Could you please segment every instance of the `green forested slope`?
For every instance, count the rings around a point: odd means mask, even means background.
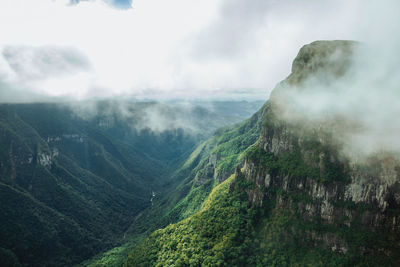
[[[243,164],[246,150],[257,141],[261,130],[263,116],[268,109],[268,104],[266,104],[250,118],[239,124],[233,127],[221,128],[208,140],[200,144],[192,153],[182,165],[172,176],[169,187],[171,189],[155,197],[152,208],[146,210],[137,217],[128,232],[132,235],[137,235],[145,232],[149,233],[156,229],[185,218],[199,210],[201,204],[207,197],[213,187],[229,177],[233,173],[236,166]]]
[[[73,118],[67,109],[58,108],[53,105],[2,105],[0,112],[1,173],[0,178],[1,192],[0,197],[2,214],[0,230],[0,246],[13,252],[21,263],[27,263],[32,266],[42,266],[69,265],[73,262],[79,262],[100,250],[112,246],[122,235],[136,213],[149,205],[150,192],[153,182],[158,176],[163,167],[158,161],[149,160],[132,167],[131,161],[137,158],[146,158],[145,154],[114,141],[99,129],[92,127],[85,121]],[[152,172],[148,165],[156,166]]]
[[[245,263],[250,251],[251,245],[248,238],[246,240],[246,233],[251,231],[254,210],[250,208],[246,199],[246,194],[242,191],[233,189],[229,187],[233,179],[233,176],[213,189],[210,195],[199,212],[180,222],[169,226],[164,229],[156,231],[144,242],[140,245],[129,256],[125,266],[198,266],[202,265],[209,266],[218,266],[224,264],[230,266],[237,262]]]
[[[235,166],[243,164],[246,151],[256,142],[260,134],[263,118],[268,109],[268,104],[265,104],[261,109],[248,119],[234,126],[219,129],[211,138],[197,146],[196,148],[178,168],[172,175],[168,183],[165,187],[170,189],[161,193],[158,192],[154,198],[153,205],[136,216],[132,224],[126,233],[126,239],[127,243],[93,259],[92,261],[87,261],[82,265],[97,266],[120,266],[132,248],[145,237],[155,230],[184,219],[200,210],[202,204],[207,198],[213,188],[234,173]]]
[[[29,266],[69,266],[89,258],[99,252],[121,243],[127,235],[126,231],[139,212],[151,206],[152,191],[160,193],[177,183],[171,181],[172,173],[192,151],[198,141],[209,135],[219,122],[224,120],[221,116],[203,109],[194,109],[192,116],[198,119],[200,125],[215,118],[205,131],[188,132],[179,125],[156,132],[142,125],[138,127],[138,119],[146,108],[161,108],[155,103],[123,103],[125,108],[123,117],[116,102],[99,102],[95,113],[76,111],[74,106],[61,104],[0,104],[0,243],[2,266],[20,263]],[[179,112],[172,108],[160,105],[163,112],[173,121]],[[225,123],[229,123],[230,118],[225,118]]]

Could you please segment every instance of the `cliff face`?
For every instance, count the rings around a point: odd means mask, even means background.
[[[173,264],[177,266],[393,266],[400,266],[400,214],[399,157],[393,153],[381,152],[353,158],[342,139],[349,130],[357,129],[357,122],[350,118],[327,114],[316,119],[293,113],[296,96],[306,93],[311,84],[315,90],[336,90],[334,84],[352,75],[352,53],[358,43],[346,41],[319,41],[303,47],[294,61],[291,75],[275,88],[269,100],[253,119],[258,123],[262,121],[261,132],[249,121],[222,135],[218,134],[212,138],[218,146],[205,151],[209,154],[193,171],[197,173],[193,180],[195,185],[214,179],[218,182],[224,178],[224,170],[232,170],[236,165],[235,174],[212,190],[207,199],[193,197],[200,187],[194,187],[186,199],[186,206],[200,207],[195,213],[180,222],[154,232],[150,237],[132,251],[125,266],[157,266]],[[185,205],[178,204],[174,209],[179,210]],[[253,139],[255,132],[258,138]]]
[[[275,202],[275,209],[292,209],[305,222],[318,220],[322,225],[332,226],[334,230],[318,233],[314,230],[307,231],[306,235],[313,241],[321,241],[325,247],[340,253],[347,253],[352,241],[340,232],[348,230],[352,231],[365,230],[377,233],[381,232],[393,237],[395,247],[381,248],[388,256],[398,251],[400,228],[400,159],[394,154],[382,152],[369,156],[362,160],[355,160],[341,152],[343,146],[334,138],[335,130],[340,134],[341,129],[349,126],[342,120],[334,119],[317,123],[305,120],[300,122],[286,119],[283,115],[291,103],[283,98],[289,90],[299,90],[303,86],[307,86],[306,80],[313,76],[323,80],[322,84],[334,83],[335,79],[345,74],[351,62],[351,54],[357,43],[344,41],[327,41],[325,42],[315,42],[302,48],[293,63],[292,72],[288,78],[278,85],[272,94],[269,103],[270,109],[265,118],[258,146],[247,157],[243,171],[245,179],[253,184],[247,191],[250,201],[259,206],[264,206],[271,202]],[[359,251],[367,253],[369,244],[357,245]],[[322,72],[326,75],[314,75]]]

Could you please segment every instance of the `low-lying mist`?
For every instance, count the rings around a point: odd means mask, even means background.
[[[111,128],[120,123],[139,133],[145,131],[149,131],[154,134],[158,135],[168,131],[174,131],[181,130],[186,134],[203,137],[209,136],[218,128],[231,125],[239,122],[250,116],[261,107],[264,101],[223,101],[199,102],[177,101],[169,103],[153,102],[137,102],[118,100],[104,100],[102,101],[91,101],[73,102],[66,104],[77,116],[86,120],[96,121],[99,126],[107,128]],[[228,112],[232,110],[236,110],[236,112]]]

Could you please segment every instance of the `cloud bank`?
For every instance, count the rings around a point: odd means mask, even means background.
[[[115,9],[103,1],[80,1],[78,5],[71,5],[69,0],[38,0],[34,1],[4,0],[0,2],[0,91],[1,101],[28,101],[28,97],[20,98],[20,92],[42,99],[80,99],[114,97],[131,97],[141,99],[200,98],[223,99],[266,99],[273,86],[290,72],[291,62],[302,45],[318,39],[353,39],[371,42],[366,28],[382,17],[378,13],[397,9],[397,5],[392,1],[387,6],[376,0],[367,2],[359,0],[312,1],[240,0],[136,0],[130,9]],[[10,56],[4,57],[13,49],[13,59],[24,60],[27,54],[38,53],[48,58],[46,62],[38,56],[22,67],[10,64]],[[54,63],[56,72],[41,72]],[[28,75],[33,82],[26,82]],[[375,5],[376,10],[366,8]],[[68,52],[65,47],[75,49]]]

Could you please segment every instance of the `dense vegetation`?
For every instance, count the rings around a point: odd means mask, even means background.
[[[253,205],[248,202],[248,196],[246,192],[256,185],[245,180],[243,174],[239,172],[213,189],[211,193],[201,207],[200,211],[184,220],[152,233],[150,237],[133,250],[123,266],[380,266],[396,266],[400,260],[396,252],[400,249],[397,243],[398,238],[378,231],[371,231],[360,226],[356,223],[349,227],[342,227],[328,224],[319,217],[305,219],[299,207],[312,202],[312,197],[300,191],[286,192],[277,187],[268,188],[268,202],[262,207]],[[303,171],[283,165],[269,153],[264,152],[258,148],[254,147],[248,153],[248,157],[258,163],[260,168],[268,168],[276,174],[293,175],[303,175]],[[331,235],[337,235],[350,245],[347,252],[341,253],[334,251],[324,245],[324,237],[327,238]],[[365,209],[362,204],[354,204],[350,206],[354,209]],[[283,207],[278,203],[287,200],[290,205]],[[364,254],[360,251],[360,247],[369,253]],[[316,239],[312,234],[321,237]]]
[[[239,124],[233,127],[221,128],[208,140],[199,145],[191,154],[184,163],[172,176],[169,187],[173,189],[165,192],[162,196],[156,196],[154,206],[141,214],[128,232],[135,236],[144,232],[150,233],[155,230],[176,222],[185,218],[199,210],[201,205],[207,197],[215,185],[229,177],[234,171],[236,166],[243,164],[246,152],[252,144],[256,142],[259,136],[261,129],[263,117],[267,109],[267,105],[264,105],[261,109],[250,118]]]
[[[143,238],[147,236],[157,229],[163,228],[170,224],[182,220],[199,211],[213,188],[232,174],[236,166],[243,164],[246,152],[252,144],[256,142],[260,134],[263,118],[269,105],[265,105],[251,117],[243,122],[232,127],[227,127],[219,129],[210,139],[198,145],[196,149],[188,156],[186,161],[180,166],[172,176],[168,186],[171,190],[155,196],[152,207],[143,211],[136,217],[131,226],[126,233],[128,242],[122,246],[114,249],[97,257],[90,261],[85,262],[84,265],[95,266],[120,266],[120,262],[124,261],[127,255],[135,244]],[[117,264],[102,265],[106,262],[116,262]]]
[[[0,178],[1,202],[0,247],[7,248],[13,252],[21,263],[28,263],[32,266],[46,266],[69,265],[73,262],[78,262],[105,248],[110,247],[119,239],[131,222],[133,216],[148,205],[151,187],[161,171],[165,169],[160,161],[152,158],[130,146],[111,138],[99,128],[92,126],[87,122],[73,117],[69,110],[50,105],[1,106],[0,127],[2,153],[0,159],[2,165]],[[132,160],[137,165],[131,165]]]
[[[279,174],[299,178],[308,178],[327,184],[336,181],[349,182],[349,178],[345,170],[344,164],[340,162],[333,163],[329,160],[331,152],[328,148],[313,150],[314,154],[318,155],[320,151],[324,151],[325,156],[322,161],[319,158],[309,159],[313,164],[305,162],[303,155],[299,150],[296,150],[285,152],[277,156],[270,152],[266,152],[258,146],[252,146],[247,155],[250,160],[260,166],[264,166],[272,176]],[[319,162],[322,166],[317,167]],[[323,171],[320,169],[323,165]]]
[[[114,247],[129,239],[127,231],[138,212],[151,207],[152,190],[160,194],[174,184],[169,182],[174,170],[183,163],[198,141],[207,136],[214,126],[210,124],[207,131],[187,134],[184,129],[178,128],[164,129],[160,132],[154,132],[148,128],[138,129],[137,113],[157,105],[153,103],[125,104],[125,111],[133,114],[122,116],[121,111],[113,103],[101,102],[95,114],[72,109],[68,106],[51,104],[0,105],[0,209],[0,252],[3,266],[11,266],[19,263],[31,266],[69,266],[74,263],[78,263],[105,249]],[[202,109],[194,109],[200,125],[214,117],[219,125],[221,120],[228,124],[231,119]],[[135,243],[130,242],[107,253],[109,260],[114,255],[123,253]],[[176,110],[162,106],[166,109],[166,116],[176,117]],[[110,262],[104,264],[109,267]]]
[[[224,265],[229,266],[246,264],[248,255],[251,255],[251,242],[246,236],[251,231],[254,210],[249,207],[249,203],[246,200],[246,194],[240,190],[234,190],[229,194],[229,188],[234,176],[214,188],[207,200],[203,205],[201,211],[190,217],[176,224],[171,225],[161,230],[155,231],[146,241],[136,248],[132,254],[130,254],[125,266],[198,266],[202,265],[209,266],[217,266]]]

